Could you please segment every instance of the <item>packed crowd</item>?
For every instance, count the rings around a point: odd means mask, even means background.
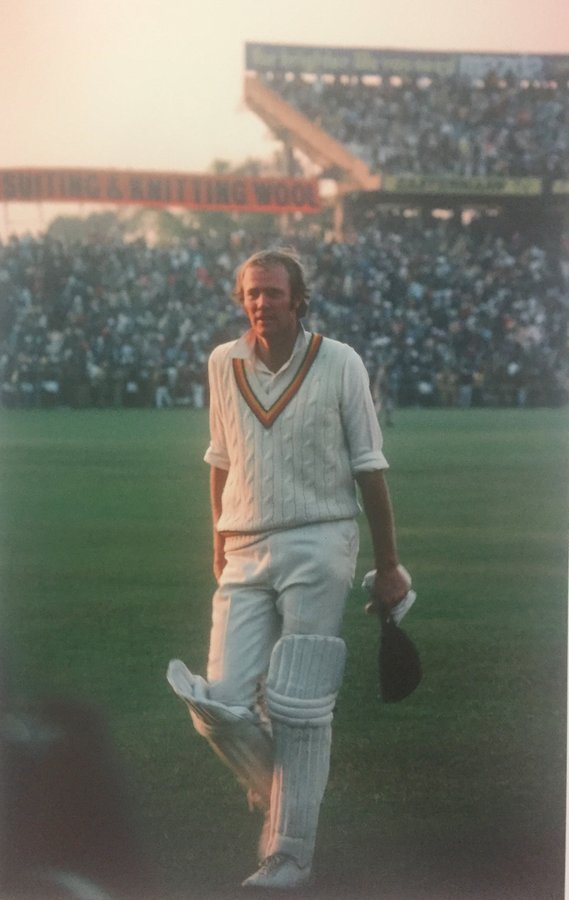
[[[520,233],[505,237],[481,225],[431,219],[427,222],[399,217],[365,226],[353,242],[341,243],[310,235],[294,242],[308,268],[313,297],[305,326],[351,344],[364,357],[379,405],[560,405],[569,400],[569,358],[567,348],[569,299],[560,262]],[[14,238],[0,247],[0,400],[5,407],[201,407],[207,404],[206,362],[213,345],[241,334],[247,322],[230,299],[235,267],[250,253],[269,242],[235,230],[228,238],[196,232],[177,246],[148,247],[144,242],[99,242],[67,247],[51,238]]]
[[[470,177],[499,176],[535,176],[548,179],[569,178],[569,92],[566,85],[525,83],[488,77],[483,84],[459,78],[375,79],[338,78],[334,80],[295,78],[264,76],[269,86],[368,164],[370,168],[392,174],[447,175]]]

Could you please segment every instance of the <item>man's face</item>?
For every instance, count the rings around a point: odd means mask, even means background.
[[[243,307],[255,335],[258,339],[268,341],[276,337],[280,338],[296,335],[298,324],[296,306],[291,297],[289,274],[282,264],[278,263],[268,266],[250,265],[243,274]]]

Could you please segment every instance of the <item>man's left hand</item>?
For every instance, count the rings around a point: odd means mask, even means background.
[[[377,571],[371,600],[366,607],[366,612],[373,614],[379,614],[382,605],[388,609],[392,609],[407,595],[412,583],[410,574],[401,564],[390,568]]]

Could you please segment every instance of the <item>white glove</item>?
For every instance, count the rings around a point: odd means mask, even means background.
[[[390,610],[390,615],[397,626],[412,606],[416,599],[416,592],[410,588],[404,598]],[[377,570],[375,569],[368,572],[364,577],[362,583],[362,588],[371,596],[373,592],[376,574]],[[365,606],[365,612],[370,612],[375,611],[373,600]]]

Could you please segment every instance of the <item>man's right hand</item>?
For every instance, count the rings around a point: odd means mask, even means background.
[[[228,470],[222,469],[212,465],[210,472],[210,498],[212,514],[213,534],[213,572],[216,580],[218,583],[226,563],[224,551],[225,537],[219,533],[216,527],[222,511],[222,500],[223,490],[228,477]]]

